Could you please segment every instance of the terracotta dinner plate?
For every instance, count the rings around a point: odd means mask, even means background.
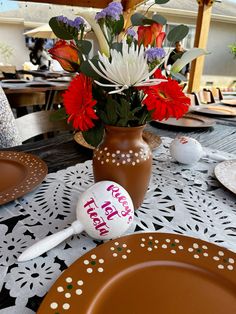
[[[236,99],[227,99],[229,100],[226,99],[224,100],[223,101],[222,99],[221,104],[226,105],[232,106],[236,106]]]
[[[11,80],[4,80],[0,81],[3,83],[10,84],[24,84],[30,81],[19,79],[13,79]]]
[[[159,124],[176,127],[187,128],[206,128],[214,126],[215,122],[214,120],[201,116],[193,114],[187,114],[180,118],[181,119],[169,118],[168,120],[160,121],[153,121],[152,124],[158,123]]]
[[[52,79],[47,79],[47,81],[51,82],[62,83],[66,83],[64,84],[68,83],[69,84],[71,80],[71,77],[67,78],[62,79],[64,78]]]
[[[30,87],[49,87],[54,86],[53,83],[54,82],[43,83],[45,82],[40,83],[42,82],[31,82],[33,83],[28,83],[27,86]]]
[[[213,115],[230,116],[236,116],[236,110],[235,108],[231,108],[227,106],[213,105],[209,105],[205,106],[206,105],[202,106],[198,106],[198,108],[195,107],[194,111],[200,113]]]
[[[92,250],[73,263],[59,278],[52,287],[39,308],[37,314],[59,314],[63,313],[86,314],[152,314],[156,313],[165,314],[215,314],[236,313],[236,273],[235,268],[236,254],[209,243],[196,239],[179,235],[159,233],[139,233],[117,239],[106,243]]]
[[[36,156],[20,152],[10,151],[2,151],[0,154],[0,205],[1,205],[22,196],[32,190],[42,182],[45,177],[47,173],[47,165],[40,159]]]

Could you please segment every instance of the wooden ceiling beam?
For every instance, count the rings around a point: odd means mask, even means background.
[[[124,11],[128,11],[130,9],[136,9],[134,8],[140,5],[146,1],[143,0],[121,0],[121,1]]]
[[[101,8],[105,8],[113,0],[29,0],[25,2],[33,2],[44,3],[62,5],[75,6],[84,7]],[[122,6],[123,4],[124,11],[134,8],[144,2],[144,0],[121,0]],[[26,1],[24,0],[18,0],[21,1]]]
[[[104,8],[112,1],[110,0],[96,0],[98,1],[92,0],[29,0],[25,2],[32,2],[37,3],[35,2],[42,3],[52,4],[63,5],[74,6],[85,7],[100,8]],[[21,1],[26,1],[24,0],[18,0]]]

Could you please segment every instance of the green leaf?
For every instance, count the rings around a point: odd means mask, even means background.
[[[120,19],[117,21],[115,23],[113,30],[115,35],[116,35],[120,34],[123,29],[124,25],[124,19],[123,15],[120,15]]]
[[[80,66],[80,71],[85,74],[85,75],[93,78],[94,79],[99,80],[100,78],[100,77],[93,69],[87,60],[85,61],[83,61]],[[97,68],[98,66],[98,60],[94,58],[90,60]]]
[[[88,55],[92,47],[92,43],[90,41],[86,40],[81,40],[79,41],[78,42],[78,46],[83,54]]]
[[[122,118],[118,120],[117,125],[118,126],[123,127],[127,126],[127,119],[126,118]]]
[[[104,133],[104,129],[102,125],[98,125],[92,128],[87,131],[83,131],[82,133],[84,138],[86,142],[95,147],[99,146],[98,145],[102,140]]]
[[[164,25],[168,22],[167,21],[163,16],[156,14],[154,15],[153,15],[152,19],[146,18],[143,19],[142,24],[145,25],[150,25],[154,23],[158,23],[162,25]]]
[[[67,117],[67,115],[64,107],[61,108],[55,111],[50,115],[50,119],[48,119],[52,122],[63,120],[65,120]]]
[[[132,15],[131,18],[131,22],[133,26],[138,26],[143,25],[143,21],[145,18],[145,16],[140,13],[136,13]]]
[[[156,14],[152,16],[152,20],[153,20],[158,23],[162,25],[165,25],[167,22],[166,18],[158,14]]]
[[[175,27],[168,33],[167,37],[168,41],[174,43],[180,41],[184,38],[185,38],[189,31],[189,27],[185,25],[182,24]]]
[[[128,122],[128,116],[130,112],[130,107],[131,107],[130,103],[126,100],[127,99],[121,98],[120,103],[117,109],[119,113],[119,114],[122,118],[126,118]]]
[[[122,46],[123,46],[121,42],[120,43],[116,42],[114,42],[113,44],[112,42],[111,49],[114,49],[120,52],[122,52]]]
[[[182,82],[180,81],[186,82],[187,80],[185,76],[180,73],[172,73],[171,71],[171,77],[176,80]]]
[[[116,109],[117,111],[117,106],[119,106],[119,103],[115,100],[111,98],[108,98],[106,105],[106,112],[108,120],[108,124],[114,125],[116,123],[117,119],[117,114]]]
[[[170,1],[168,0],[155,0],[155,4],[164,4]]]
[[[109,124],[109,121],[107,115],[104,111],[100,110],[98,115],[103,122],[105,124]]]
[[[70,40],[74,38],[74,33],[68,31],[67,27],[65,27],[63,23],[58,22],[57,17],[54,17],[50,19],[49,24],[55,34],[58,38],[66,40]],[[77,32],[78,34],[78,31]]]
[[[151,19],[146,18],[142,20],[142,24],[145,25],[150,25],[156,22]]]

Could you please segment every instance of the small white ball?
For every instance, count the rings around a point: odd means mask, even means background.
[[[196,162],[201,158],[203,154],[203,150],[201,145],[198,141],[194,139],[189,137],[182,136],[176,138],[171,142],[170,147],[170,153],[173,158],[177,161],[183,164],[191,164]]]

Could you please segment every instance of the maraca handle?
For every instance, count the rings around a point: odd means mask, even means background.
[[[21,262],[27,261],[37,257],[41,255],[59,244],[69,237],[74,234],[74,229],[71,227],[68,228],[63,230],[55,234],[53,234],[41,240],[40,240],[27,249],[19,256],[18,261]]]

